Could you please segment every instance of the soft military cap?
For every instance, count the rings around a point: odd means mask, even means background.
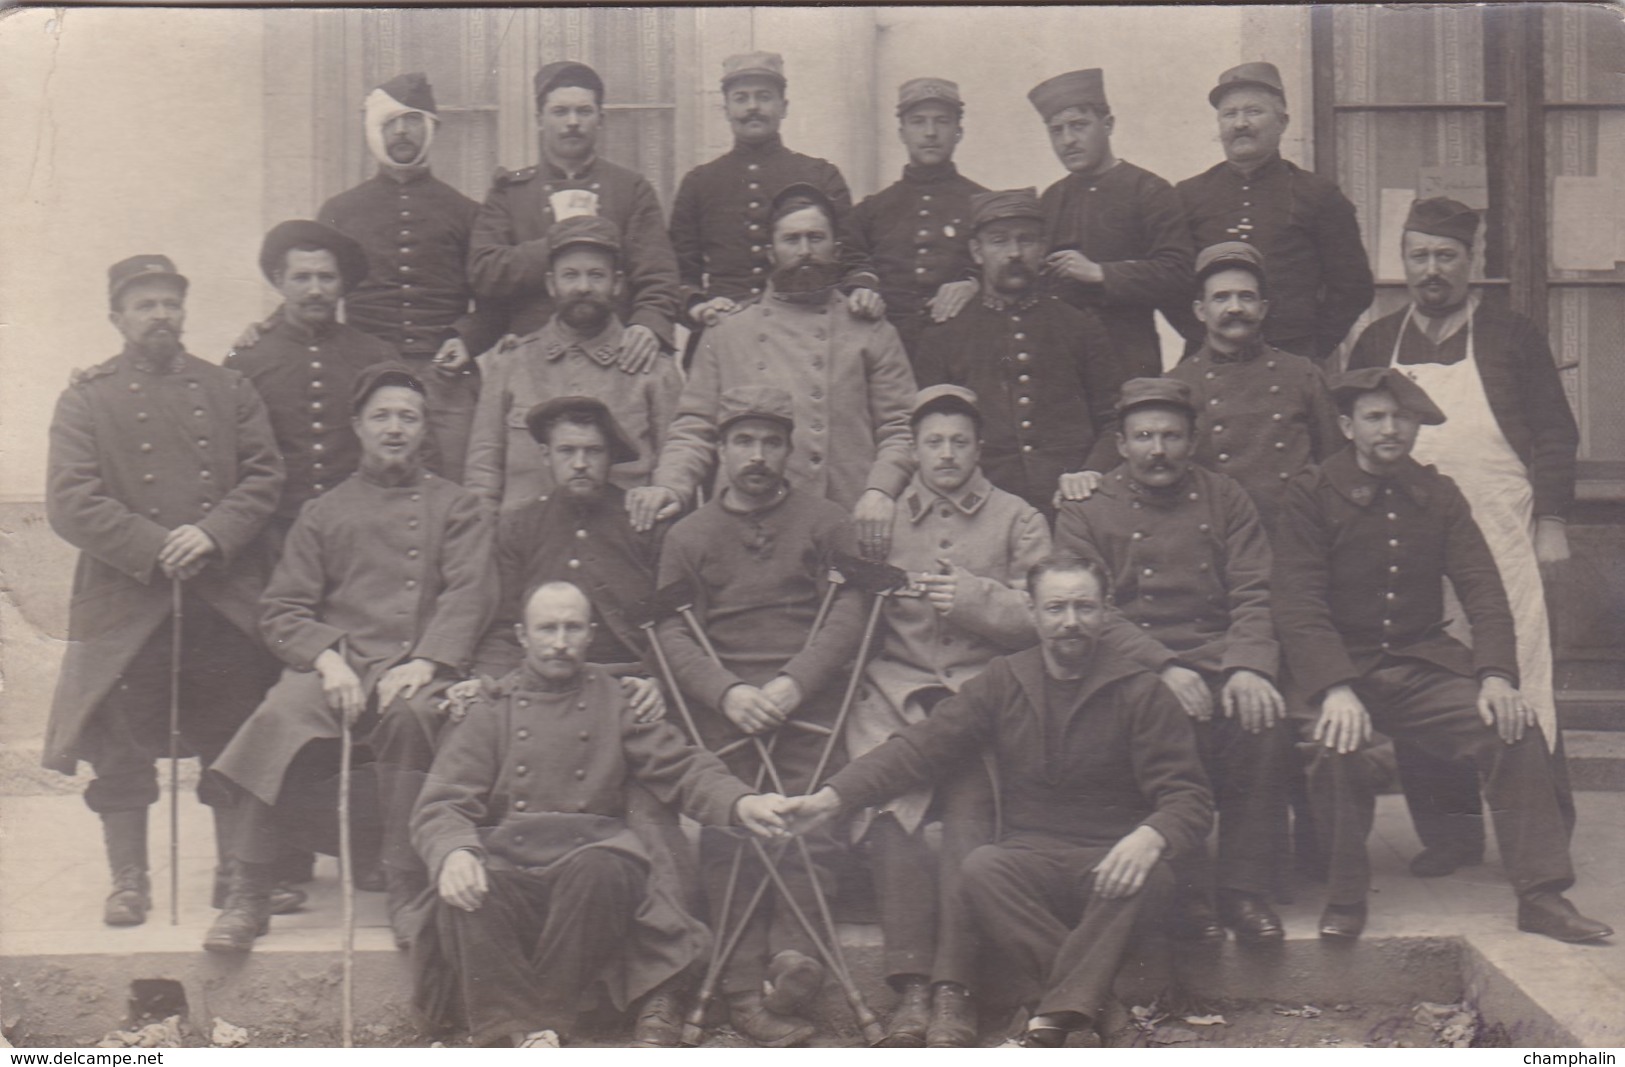
[[[1456,239],[1471,248],[1477,233],[1480,213],[1462,203],[1446,197],[1415,200],[1412,204],[1404,225],[1405,230],[1431,235]]]
[[[1345,373],[1333,381],[1330,388],[1333,397],[1340,408],[1350,408],[1359,396],[1379,390],[1389,392],[1402,407],[1416,415],[1423,425],[1440,425],[1446,421],[1446,416],[1419,385],[1395,367],[1371,367]]]
[[[971,198],[971,229],[973,233],[988,224],[998,220],[1019,218],[1043,220],[1044,216],[1036,189],[1030,187],[1022,189],[990,191],[974,194]]]
[[[1247,270],[1262,278],[1264,270],[1263,254],[1250,243],[1239,241],[1226,241],[1207,246],[1198,253],[1194,272],[1198,287],[1209,275],[1234,268]]]
[[[169,257],[157,254],[131,256],[109,267],[109,305],[116,305],[119,295],[129,285],[140,280],[169,279],[179,283],[183,296],[189,287],[188,279],[177,272]]]
[[[622,248],[619,229],[612,220],[599,216],[584,215],[571,217],[555,223],[546,234],[551,257],[555,257],[565,248],[574,245],[590,245],[607,251],[617,256]]]
[[[1174,407],[1189,413],[1194,420],[1197,414],[1190,386],[1180,379],[1141,377],[1128,380],[1123,384],[1116,407],[1119,418],[1124,418],[1130,412],[1140,407],[1153,405]]]
[[[964,414],[970,416],[979,427],[982,423],[978,394],[967,387],[946,383],[925,387],[916,393],[910,409],[910,425],[917,425],[921,419],[931,414]]]
[[[602,400],[593,397],[574,395],[553,398],[535,405],[526,413],[525,421],[529,433],[538,444],[547,444],[552,427],[561,419],[566,417],[587,418],[598,427],[605,437],[611,463],[617,464],[635,461],[640,455]]]
[[[263,275],[275,285],[273,274],[285,266],[287,251],[302,246],[314,247],[332,252],[337,262],[345,294],[350,292],[368,276],[368,261],[362,246],[352,238],[324,224],[311,220],[289,220],[278,224],[268,232],[262,244],[259,260]]]
[[[721,83],[724,89],[731,81],[748,76],[766,77],[777,82],[782,90],[787,84],[783,71],[784,64],[782,55],[772,52],[758,51],[733,55],[723,59],[723,72]]]
[[[396,386],[408,388],[426,398],[426,388],[411,368],[401,361],[387,360],[365,367],[358,376],[353,389],[351,406],[352,414],[359,414],[374,392],[382,388]]]
[[[962,112],[964,106],[956,83],[945,79],[932,77],[921,77],[905,81],[900,87],[896,114],[900,117],[916,105],[929,102],[944,103]]]
[[[425,74],[418,72],[411,72],[398,75],[377,87],[379,91],[384,93],[406,108],[438,115],[436,104],[431,86]]]
[[[772,199],[769,210],[769,224],[773,224],[788,214],[814,206],[822,207],[833,226],[838,217],[835,205],[826,193],[815,185],[805,182],[796,182],[782,188]]]
[[[719,400],[718,419],[718,434],[723,435],[733,423],[748,419],[761,419],[781,424],[788,431],[794,431],[793,401],[790,393],[779,387],[763,385],[735,386],[723,392]]]
[[[1104,92],[1103,72],[1099,67],[1062,73],[1042,82],[1028,92],[1028,99],[1046,122],[1057,113],[1072,107],[1105,109],[1109,107]]]
[[[574,87],[585,88],[593,92],[600,101],[604,95],[604,85],[602,79],[592,67],[578,61],[566,60],[545,64],[538,71],[533,81],[535,99],[539,105],[552,90],[563,87]]]
[[[1217,84],[1209,93],[1210,104],[1217,108],[1225,93],[1233,89],[1244,88],[1262,88],[1279,96],[1284,104],[1286,95],[1280,73],[1274,64],[1266,62],[1249,62],[1231,68],[1220,75]]]

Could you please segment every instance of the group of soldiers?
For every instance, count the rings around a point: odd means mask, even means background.
[[[151,906],[146,827],[173,721],[218,831],[211,952],[248,952],[276,915],[302,907],[315,853],[337,853],[343,799],[357,887],[385,892],[395,941],[413,954],[416,1007],[428,1023],[485,1045],[558,1046],[595,1007],[632,1014],[634,1045],[675,1046],[719,996],[735,1029],[765,1047],[797,1045],[814,1033],[806,1010],[828,977],[853,994],[828,907],[849,854],[868,860],[896,1002],[881,1044],[962,1047],[1016,1009],[1015,1043],[1046,1048],[1091,1029],[1110,1042],[1132,1028],[1112,988],[1124,959],[1177,938],[1273,943],[1293,813],[1300,865],[1329,883],[1321,936],[1358,938],[1366,921],[1377,730],[1393,739],[1422,843],[1413,871],[1436,876],[1482,860],[1481,783],[1525,930],[1575,942],[1612,934],[1567,901],[1574,809],[1555,726],[1540,567],[1563,559],[1578,434],[1546,343],[1528,321],[1481,301],[1469,284],[1480,213],[1443,197],[1414,204],[1402,240],[1411,303],[1362,333],[1341,376],[1328,363],[1374,292],[1353,209],[1332,183],[1279,157],[1286,93],[1268,62],[1226,70],[1211,94],[1227,159],[1177,186],[1112,155],[1113,117],[1099,69],[1060,74],[1028,94],[1068,174],[1047,190],[985,190],[954,169],[965,106],[954,82],[916,77],[899,87],[902,179],[854,207],[836,166],[785,148],[778,131],[788,105],[782,57],[756,52],[726,59],[721,88],[735,147],[683,179],[668,224],[647,180],[596,155],[605,86],[584,63],[548,63],[534,79],[541,163],[497,176],[483,206],[434,178],[427,165],[439,116],[426,78],[406,73],[369,93],[362,114],[378,175],[265,235],[259,266],[283,302],[216,366],[182,348],[188,281],[164,255],[135,255],[110,268],[108,302],[124,351],[73,378],[52,421],[48,507],[54,529],[82,550],[45,763],[68,773],[87,760],[114,881],[104,921],[139,925]],[[1156,311],[1189,337],[1185,359],[1162,376]]]

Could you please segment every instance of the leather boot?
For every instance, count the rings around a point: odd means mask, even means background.
[[[776,953],[769,962],[766,978],[767,991],[764,998],[764,1006],[771,1012],[782,1015],[790,1015],[798,1012],[818,994],[825,980],[824,967],[820,962],[794,949],[785,949]]]
[[[216,910],[224,909],[230,890],[231,874],[234,862],[231,858],[236,847],[237,821],[237,809],[215,805],[212,809],[217,851],[217,865],[214,872],[211,906]],[[271,915],[296,913],[306,901],[308,895],[285,884],[280,873],[285,863],[280,856],[273,868],[277,872],[277,884],[272,888],[270,900]]]
[[[148,811],[145,807],[137,810],[105,813],[101,815],[105,844],[113,881],[113,888],[104,905],[104,923],[113,926],[131,926],[143,924],[151,905],[147,850]]]
[[[238,861],[234,867],[231,887],[222,912],[208,930],[202,946],[208,951],[226,953],[251,952],[255,939],[269,931],[272,865]]]
[[[764,1007],[762,994],[754,990],[727,994],[731,1023],[735,1029],[762,1047],[779,1048],[801,1044],[813,1035],[815,1027],[804,1019],[780,1015]]]
[[[382,868],[385,877],[387,896],[387,908],[395,946],[400,950],[409,949],[415,931],[407,921],[409,906],[421,895],[428,885],[427,874],[422,870],[408,870],[385,865]]]
[[[875,1047],[896,1048],[925,1048],[928,1027],[931,1020],[931,990],[927,978],[912,974],[901,979],[901,998],[891,1018],[887,1034]]]
[[[676,982],[668,981],[646,995],[640,1004],[629,1047],[644,1048],[675,1048],[681,1045],[684,1008],[687,998]]]
[[[927,1048],[952,1048],[975,1047],[978,1034],[976,1010],[968,988],[952,982],[937,982],[933,988],[931,1017],[926,1036]]]

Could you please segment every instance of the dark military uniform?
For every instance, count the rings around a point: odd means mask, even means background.
[[[287,466],[287,478],[274,518],[278,542],[307,501],[348,478],[360,462],[360,445],[350,424],[349,403],[358,374],[373,363],[398,358],[390,344],[345,324],[333,323],[313,334],[279,316],[252,348],[231,351],[224,363],[251,381],[266,404],[277,445]]]
[[[921,331],[930,323],[927,303],[943,284],[973,277],[975,266],[969,251],[972,218],[971,197],[986,188],[964,177],[951,162],[934,167],[907,164],[899,181],[860,202],[848,218],[844,237],[853,251],[872,262],[887,309],[887,317],[897,329],[910,356],[917,363]]]
[[[1049,295],[1009,301],[983,295],[949,322],[929,325],[922,334],[916,365],[920,386],[952,382],[975,390],[983,417],[982,468],[994,485],[1022,498],[1048,516],[1053,515],[1052,501],[1061,473],[1089,468],[1100,470],[1116,465],[1112,428],[1117,424],[1113,409],[1123,380],[1134,375],[1118,360],[1110,338],[1093,308],[1080,311]]]
[[[1277,156],[1247,175],[1226,160],[1174,187],[1187,217],[1195,248],[1201,249],[1220,242],[1238,240],[1253,244],[1263,255],[1270,312],[1263,326],[1263,338],[1273,346],[1322,362],[1332,355],[1374,296],[1373,278],[1353,205],[1334,183]],[[1201,343],[1201,330],[1185,307],[1178,322],[1193,344]]]
[[[1161,350],[1154,319],[1156,308],[1186,308],[1190,301],[1195,246],[1177,196],[1167,181],[1131,163],[1119,162],[1102,174],[1091,176],[1071,174],[1051,185],[1042,195],[1048,250],[1076,249],[1104,269],[1104,283],[1095,286],[1063,281],[1057,293],[1074,306],[1097,308],[1120,359],[1130,372],[1124,377],[1154,377],[1162,372]]]
[[[507,332],[524,336],[540,328],[552,315],[555,307],[544,282],[552,261],[546,233],[558,221],[552,201],[556,195],[579,189],[597,195],[596,214],[615,223],[623,240],[620,261],[626,285],[617,311],[623,324],[647,326],[667,349],[674,348],[673,320],[678,310],[677,266],[656,192],[641,175],[601,158],[593,158],[582,171],[572,176],[550,162],[511,172],[499,167],[485,202],[475,219],[468,270],[476,295],[505,326]]]

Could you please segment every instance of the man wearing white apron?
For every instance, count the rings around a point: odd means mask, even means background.
[[[1497,565],[1514,614],[1520,687],[1556,753],[1555,765],[1566,818],[1572,827],[1573,813],[1556,722],[1550,630],[1540,567],[1568,559],[1565,518],[1573,500],[1578,431],[1545,338],[1529,319],[1487,307],[1469,287],[1479,212],[1440,196],[1414,202],[1404,227],[1402,254],[1412,304],[1374,324],[1358,339],[1348,369],[1394,366],[1424,389],[1449,418],[1443,425],[1422,428],[1413,456],[1450,476],[1464,493]],[[1424,850],[1410,865],[1418,876],[1443,875],[1483,857],[1483,827],[1476,775],[1469,766],[1442,764],[1406,743],[1395,745],[1404,787]],[[1452,633],[1462,627],[1461,611],[1454,610]]]

